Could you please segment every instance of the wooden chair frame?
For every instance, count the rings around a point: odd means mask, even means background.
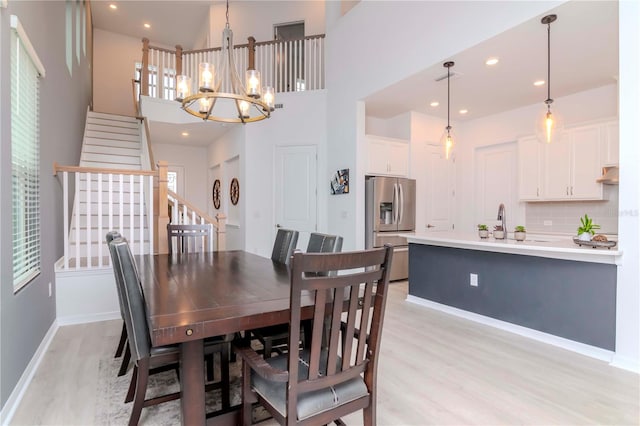
[[[304,361],[309,373],[299,377],[299,357],[305,357],[304,353],[296,350],[289,350],[288,354],[266,360],[250,348],[236,348],[236,352],[243,360],[243,406],[241,414],[242,424],[250,424],[252,403],[258,401],[268,410],[279,423],[289,425],[324,425],[352,412],[363,409],[364,425],[374,425],[376,421],[376,375],[381,334],[386,302],[389,273],[393,252],[392,246],[356,252],[321,254],[307,254],[295,252],[291,265],[291,290],[289,336],[289,348],[296,348],[300,335],[301,321],[310,315],[314,319],[309,356]],[[297,418],[298,402],[305,393],[334,387],[356,379],[363,380],[366,387],[366,394],[300,420]],[[254,391],[251,379],[252,371],[269,382],[286,382],[286,405],[284,414],[266,397]],[[287,370],[278,369],[273,366],[280,357],[287,357]],[[327,316],[329,324],[328,338],[323,345],[324,322]],[[314,300],[312,308],[303,308],[302,300]],[[344,271],[337,274],[329,274],[330,271]]]

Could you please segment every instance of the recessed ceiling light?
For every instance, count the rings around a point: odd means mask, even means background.
[[[468,112],[468,110],[466,109],[463,109],[459,110],[459,113],[462,114],[467,114]]]
[[[431,108],[432,107],[435,107],[439,106],[439,102],[438,101],[434,101],[430,103]]]
[[[189,134],[189,133],[185,131],[180,134],[185,137],[190,135]]]
[[[151,26],[149,23],[144,23],[144,27],[148,29],[152,27]]]
[[[496,65],[499,61],[499,59],[494,57],[487,59],[485,63],[486,65],[491,66]]]
[[[115,10],[117,9],[117,5],[115,4],[110,4],[109,7],[110,9]]]
[[[538,80],[533,83],[535,87],[536,86],[541,86],[545,84],[545,81],[543,80]]]

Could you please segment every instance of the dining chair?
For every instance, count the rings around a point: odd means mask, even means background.
[[[288,342],[288,324],[267,327],[251,330],[252,337],[258,340],[263,345],[265,358],[269,358],[274,351],[281,355]],[[311,232],[307,248],[307,253],[325,253],[340,252],[342,248],[342,237],[335,235]],[[304,343],[304,338],[310,331],[311,321],[305,321],[303,325],[304,332],[303,335],[303,345]]]
[[[291,262],[290,289],[289,348],[298,348],[301,318],[312,315],[314,324],[309,349],[291,350],[286,354],[264,359],[249,346],[235,347],[236,354],[243,360],[243,375],[241,421],[244,425],[251,424],[252,403],[258,402],[281,424],[323,425],[332,422],[341,423],[340,417],[362,409],[364,425],[374,425],[376,421],[377,366],[393,251],[392,247],[388,245],[382,248],[342,253],[304,253],[296,251]],[[327,345],[322,345],[323,321],[329,315],[330,330]],[[310,307],[305,306],[309,300],[314,301]],[[337,270],[339,274],[328,274]],[[326,273],[318,276],[316,272]]]
[[[267,358],[271,356],[273,349],[282,354],[281,346],[287,345],[288,327],[285,323],[281,325],[271,326],[247,331],[245,337],[251,340],[258,339],[263,346],[264,357]],[[299,231],[280,228],[277,232],[276,237],[272,251],[271,260],[274,262],[288,265],[292,254],[296,247],[299,235]]]
[[[277,232],[272,251],[271,260],[275,262],[288,265],[292,254],[296,247],[299,234],[299,231],[279,228]]]
[[[210,251],[209,246],[212,236],[212,224],[167,224],[168,240],[168,250],[169,254],[173,253],[175,243],[175,249],[176,253],[205,252]]]
[[[152,346],[149,335],[144,297],[141,288],[137,268],[128,243],[124,238],[117,238],[110,243],[109,247],[112,254],[117,283],[123,296],[123,307],[125,324],[127,328],[129,346],[134,362],[134,368],[129,388],[124,403],[134,401],[129,421],[130,426],[137,425],[140,419],[142,408],[181,398],[180,392],[176,392],[146,399],[146,393],[149,375],[170,369],[177,370],[180,359],[180,353],[178,345],[158,346]],[[220,382],[207,385],[206,390],[221,389],[223,409],[228,409],[230,405],[229,396],[229,339],[221,339],[217,341],[208,341],[205,345],[204,354],[220,353],[222,375]]]
[[[117,292],[118,294],[121,317],[123,321],[120,338],[114,358],[118,358],[124,354],[120,368],[118,372],[118,376],[123,376],[127,371],[130,360],[130,351],[127,344],[127,331],[124,319],[122,296],[119,285],[116,285]],[[120,232],[116,231],[110,231],[106,234],[105,239],[108,246],[114,239],[121,238]],[[113,256],[111,256],[112,263],[113,265]],[[114,275],[116,272],[114,268]]]

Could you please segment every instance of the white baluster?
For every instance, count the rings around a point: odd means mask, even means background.
[[[68,172],[64,171],[63,174],[63,233],[64,269],[68,271],[69,265],[69,212],[68,203],[69,193]]]
[[[102,251],[103,247],[102,240],[103,236],[102,225],[103,221],[102,198],[102,173],[98,173],[97,177],[98,201],[98,239],[97,237],[98,245],[98,267],[103,267],[103,255]]]

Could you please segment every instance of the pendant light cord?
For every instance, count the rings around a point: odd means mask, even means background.
[[[229,22],[229,0],[227,0],[226,5],[226,27],[228,28],[230,27]]]
[[[550,109],[550,105],[553,100],[551,99],[550,92],[551,88],[550,75],[550,27],[551,23],[547,23],[548,27],[547,29],[548,35],[548,77],[547,81],[548,91],[547,103],[548,109]]]
[[[448,87],[447,102],[448,111],[447,120],[447,131],[449,135],[450,127],[450,67],[448,67],[447,70],[448,75],[447,76]]]

